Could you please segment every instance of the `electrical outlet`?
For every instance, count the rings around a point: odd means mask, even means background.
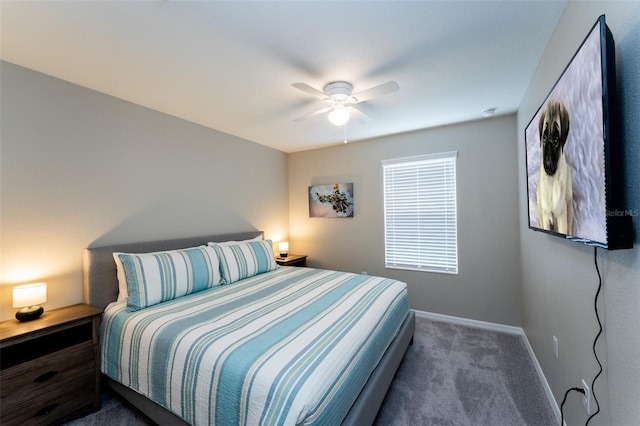
[[[558,340],[556,336],[554,334],[553,339],[553,352],[556,359],[560,358],[559,357],[558,344]]]
[[[583,400],[583,404],[587,412],[587,414],[591,414],[590,406],[591,394],[589,386],[587,384],[583,378],[582,381],[582,386],[584,391]]]

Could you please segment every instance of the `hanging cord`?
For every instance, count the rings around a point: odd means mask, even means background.
[[[576,387],[577,388],[571,388],[566,391],[560,408],[561,414],[561,419],[560,426],[564,426],[564,421],[563,408],[566,401],[567,397],[570,392],[575,391],[584,394],[584,390]]]
[[[596,416],[600,411],[599,403],[595,395],[595,383],[597,379],[601,374],[603,372],[603,368],[596,351],[596,344],[603,330],[598,311],[598,297],[600,293],[602,286],[602,279],[598,265],[597,258],[597,247],[594,247],[594,263],[595,267],[598,277],[598,289],[596,293],[594,304],[596,318],[599,326],[599,330],[593,343],[593,352],[596,360],[599,366],[599,371],[594,378],[591,385],[591,393],[595,402],[597,406],[597,410],[586,420],[585,426],[587,426],[592,418]]]

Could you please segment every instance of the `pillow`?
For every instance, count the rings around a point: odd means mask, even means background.
[[[271,240],[265,240],[261,241],[241,242],[233,244],[227,243],[219,244],[213,243],[212,246],[218,254],[222,279],[228,284],[269,271],[274,270],[278,268],[273,251],[273,244]]]
[[[137,254],[123,253],[113,253],[118,270],[119,288],[126,287],[126,298],[128,310],[136,311],[149,306],[222,284],[219,262],[215,249],[205,246],[186,249]],[[125,286],[120,281],[121,277],[125,282]]]
[[[260,241],[264,240],[262,235],[258,235],[258,236],[248,239],[239,241],[235,241],[215,242],[208,242],[207,246],[220,245],[227,245],[243,243],[256,241]]]
[[[117,275],[119,290],[117,302],[126,302],[128,295],[125,275],[124,274],[124,270],[122,264],[120,260],[119,254],[125,254],[121,253],[114,252],[113,254],[114,260],[116,264]]]

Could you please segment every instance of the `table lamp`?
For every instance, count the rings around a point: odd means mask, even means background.
[[[287,242],[280,242],[278,247],[279,247],[280,256],[281,258],[285,258],[288,256],[289,248],[289,243]]]
[[[32,284],[22,285],[13,288],[13,308],[20,308],[16,313],[15,318],[20,321],[29,321],[34,320],[40,317],[44,311],[43,307],[38,305],[47,301],[47,288],[46,283],[36,283]]]

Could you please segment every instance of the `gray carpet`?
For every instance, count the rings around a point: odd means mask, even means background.
[[[413,344],[407,352],[378,414],[375,426],[402,425],[475,426],[479,425],[496,426],[534,425],[549,426],[558,424],[523,342],[519,336],[416,318],[416,331]],[[117,425],[121,426],[152,425],[151,421],[117,397],[105,393],[102,408],[99,412],[67,424],[75,426]]]
[[[445,425],[468,426],[484,425],[491,426],[535,425],[546,426],[559,424],[550,405],[530,357],[520,336],[417,318],[413,345],[406,354],[376,419],[375,426],[400,425]]]

